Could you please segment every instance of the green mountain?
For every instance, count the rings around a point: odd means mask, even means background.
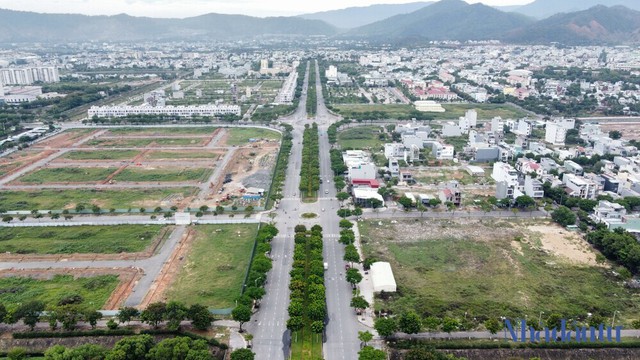
[[[560,1],[556,0],[537,0],[533,2],[519,7],[513,11],[532,17],[539,19],[546,18],[561,13],[575,12],[585,10],[598,5],[611,6],[620,5],[625,6],[631,9],[640,11],[640,1],[636,0],[564,0]]]
[[[504,33],[529,24],[534,21],[522,15],[513,13],[506,13],[482,4],[469,4],[461,0],[442,0],[433,4],[409,14],[397,15],[390,18],[357,28],[347,33],[347,36],[377,39],[382,41],[412,38],[413,39],[436,40],[480,40],[497,39],[502,37]]]
[[[433,3],[434,2],[417,2],[401,4],[380,4],[363,7],[353,7],[342,9],[300,15],[303,19],[321,20],[338,28],[345,29],[350,29],[362,26],[397,15],[410,13],[425,7]]]
[[[105,16],[92,16],[65,14],[44,14],[0,9],[0,42],[45,41],[128,41],[155,40],[192,40],[249,38],[267,34],[292,36],[333,35],[338,31],[332,26],[319,20],[309,20],[297,17],[277,17],[261,18],[239,15],[210,14],[182,19],[160,19],[125,15]]]
[[[554,15],[547,19],[539,21],[523,28],[510,32],[505,39],[509,41],[521,43],[541,43],[558,42],[569,45],[616,44],[636,44],[640,42],[640,12],[621,6],[608,7],[599,5],[586,10],[572,13]]]

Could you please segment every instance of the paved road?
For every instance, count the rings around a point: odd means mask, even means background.
[[[333,178],[329,153],[330,147],[326,132],[330,124],[338,120],[329,113],[324,103],[319,72],[316,64],[318,110],[317,111],[317,121],[319,125],[320,141],[320,164],[321,176],[324,180],[320,188],[320,200],[314,208],[320,207],[324,239],[324,260],[329,264],[329,268],[325,275],[325,284],[327,291],[327,299],[328,321],[326,329],[326,342],[323,349],[325,359],[338,360],[348,360],[357,359],[360,346],[360,342],[357,337],[358,332],[366,329],[358,322],[350,303],[352,296],[352,289],[346,281],[344,270],[345,263],[343,259],[344,253],[344,246],[338,242],[339,234],[339,218],[336,213],[339,208],[334,182],[325,181]]]
[[[206,195],[209,194],[211,184],[216,184],[217,181],[222,181],[223,172],[236,152],[237,148],[230,148],[224,156],[216,163],[215,168],[211,175],[207,181],[200,184],[200,191],[197,198],[197,201],[202,201],[206,200]]]
[[[549,217],[545,211],[525,211],[521,212],[503,211],[494,211],[490,212],[474,211],[469,212],[465,211],[427,211],[422,214],[418,211],[414,211],[406,212],[400,209],[394,208],[374,210],[367,209],[360,218],[369,219],[394,219],[413,218],[436,219],[457,218],[455,219],[474,218],[501,218],[505,219],[512,218],[540,218]]]
[[[253,335],[253,349],[258,360],[279,360],[287,358],[289,353],[290,335],[286,327],[286,322],[288,318],[289,290],[289,272],[291,268],[294,243],[293,239],[294,227],[300,222],[301,204],[299,197],[299,177],[302,155],[302,134],[306,117],[306,95],[303,95],[298,108],[294,114],[284,119],[284,121],[295,126],[292,132],[293,144],[289,160],[285,182],[283,188],[284,199],[280,202],[277,209],[273,212],[276,216],[276,225],[279,230],[278,236],[272,240],[272,248],[273,266],[268,275],[268,281],[265,287],[267,295],[262,299],[260,309],[253,317],[253,322],[247,327]],[[305,90],[308,83],[308,69],[303,88]]]

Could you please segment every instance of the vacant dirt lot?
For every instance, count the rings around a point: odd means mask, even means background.
[[[530,226],[526,228],[533,233],[533,237],[539,237],[543,249],[559,257],[567,260],[572,263],[593,266],[597,266],[595,259],[595,253],[589,244],[578,233],[568,231],[557,225],[549,223],[549,224]]]

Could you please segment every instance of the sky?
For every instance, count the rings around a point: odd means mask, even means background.
[[[200,15],[208,13],[240,14],[263,17],[270,16],[288,16],[320,11],[339,9],[355,6],[365,6],[383,3],[406,3],[416,1],[430,1],[428,0],[325,0],[319,1],[297,0],[18,0],[0,0],[0,8],[7,9],[51,13],[74,13],[90,15],[112,15],[124,13],[135,16],[141,16],[171,18],[181,18]],[[532,2],[534,0],[466,0],[471,3],[480,2],[493,6],[500,5],[520,5]]]

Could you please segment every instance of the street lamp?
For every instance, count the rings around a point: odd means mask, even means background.
[[[611,326],[613,329],[615,319],[616,313],[619,313],[619,311],[615,310],[613,316]]]

